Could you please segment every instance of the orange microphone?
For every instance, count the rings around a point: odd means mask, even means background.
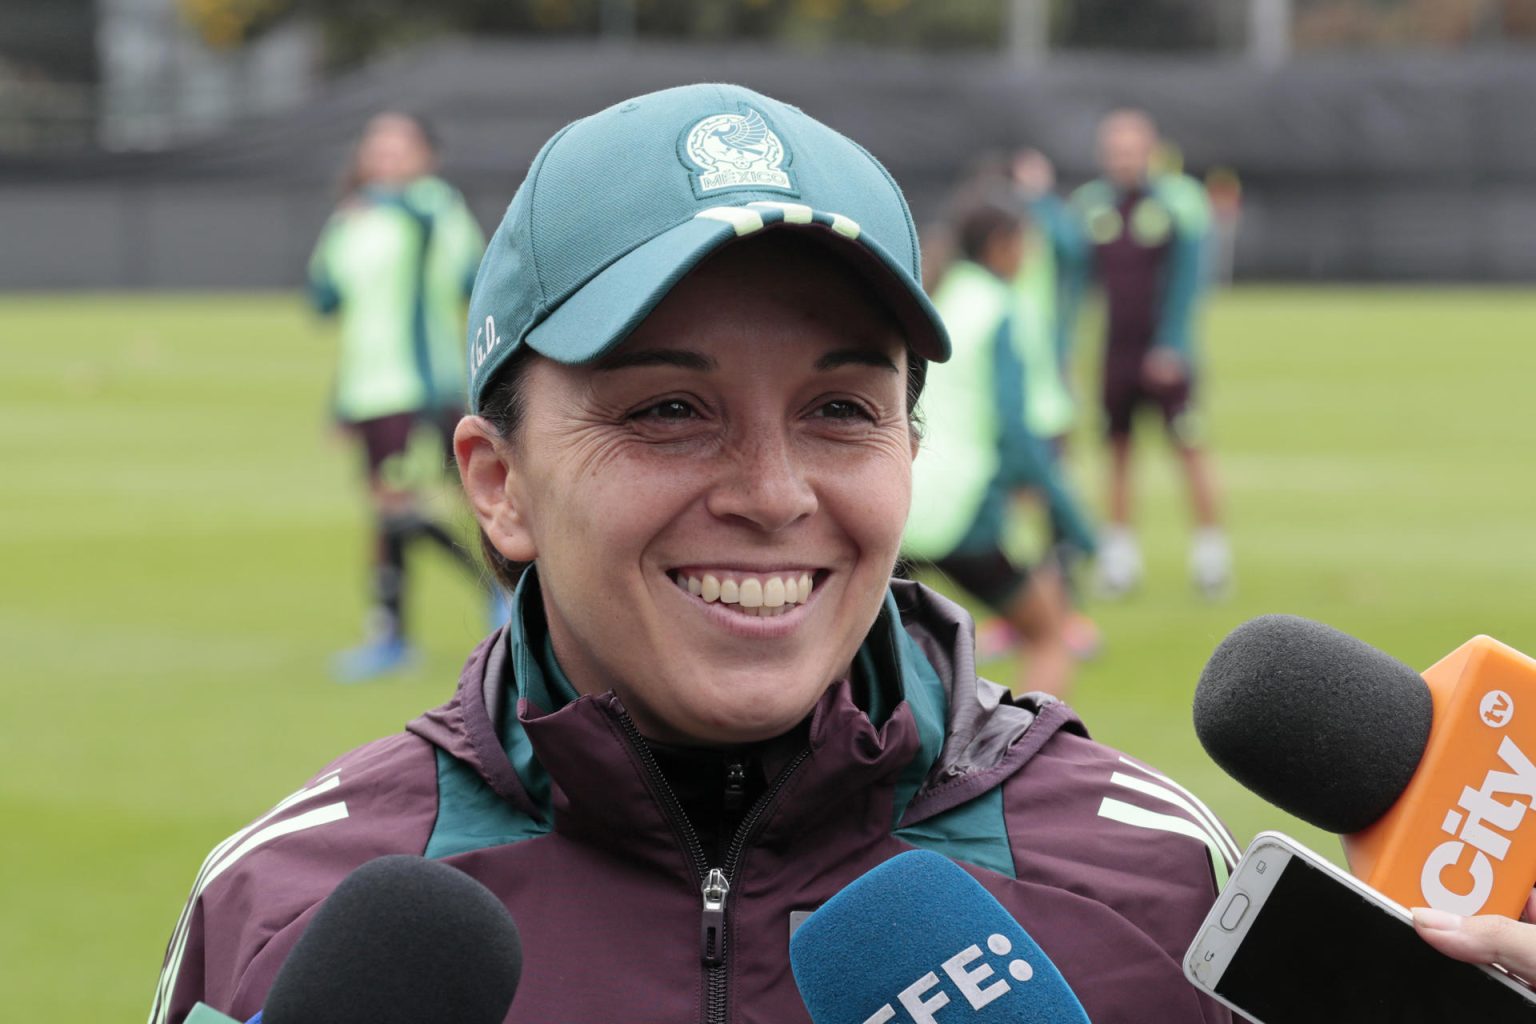
[[[1305,821],[1341,835],[1352,873],[1404,906],[1427,906],[1459,914],[1496,913],[1518,918],[1536,880],[1536,661],[1486,636],[1476,636],[1421,674],[1378,650],[1330,627],[1292,616],[1271,615],[1242,624],[1218,646],[1202,673],[1194,703],[1195,730],[1213,760],[1251,791]]]

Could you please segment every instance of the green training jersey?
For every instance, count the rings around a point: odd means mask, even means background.
[[[399,413],[462,408],[466,399],[463,333],[465,304],[484,248],[484,236],[458,191],[438,178],[424,178],[397,192],[370,191],[339,209],[328,221],[309,264],[309,289],[312,302],[323,313],[339,316],[340,338],[333,404],[338,419],[355,422]]]
[[[977,264],[962,260],[950,267],[934,291],[933,300],[949,331],[953,352],[949,362],[931,367],[923,397],[924,437],[913,471],[913,502],[903,540],[903,552],[911,557],[935,561],[956,553],[973,553],[1003,546],[1008,493],[1019,488],[1034,488],[1045,495],[1052,519],[1071,543],[1089,553],[1095,546],[1093,530],[1038,437],[1027,428],[1027,375],[1015,342],[1016,289]]]
[[[1027,235],[1028,252],[1023,266],[1014,280],[1012,313],[1014,345],[1025,372],[1024,409],[1029,430],[1038,437],[1051,438],[1067,433],[1071,428],[1075,415],[1074,401],[1067,387],[1057,347],[1056,331],[1058,282],[1056,260],[1051,240],[1044,231],[1034,228]]]
[[[933,560],[949,555],[972,529],[1001,469],[999,418],[993,397],[996,346],[1008,344],[1010,289],[982,267],[962,260],[950,268],[934,290],[933,302],[944,321],[953,345],[950,361],[930,367],[922,399],[925,423],[923,441],[913,469],[913,501],[902,548],[911,556]]]

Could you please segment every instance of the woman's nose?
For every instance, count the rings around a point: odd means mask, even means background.
[[[774,430],[749,431],[723,458],[728,459],[725,470],[709,495],[706,506],[717,517],[745,522],[764,532],[781,530],[814,513],[819,504],[806,470],[797,457],[790,439]]]

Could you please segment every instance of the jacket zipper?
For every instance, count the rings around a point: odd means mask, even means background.
[[[710,867],[697,833],[635,724],[626,711],[619,709],[619,721],[658,793],[664,814],[677,824],[700,884],[703,906],[701,926],[701,960],[704,967],[707,998],[705,1024],[726,1024],[727,990],[725,919],[727,899],[743,854],[760,823],[789,780],[809,756],[809,748],[803,748],[779,774],[742,820],[728,847],[723,867]],[[732,764],[727,774],[727,799],[742,776]]]
[[[710,868],[702,884],[703,906],[703,916],[701,930],[701,954],[703,962],[707,968],[724,967],[724,927],[725,905],[730,888],[730,881],[720,868]]]
[[[721,943],[718,963],[707,967],[708,1013],[706,1019],[707,1024],[726,1024],[727,998],[727,976],[725,968],[724,923],[724,900],[736,878],[736,874],[746,847],[754,837],[762,820],[777,802],[778,796],[810,754],[809,746],[801,749],[754,804],[737,829],[727,850],[723,870],[717,870],[725,884],[721,894],[719,923]],[[709,891],[706,883],[706,919],[709,915]]]

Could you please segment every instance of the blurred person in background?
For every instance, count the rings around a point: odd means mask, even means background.
[[[1064,463],[1077,412],[1069,371],[1070,343],[1060,310],[1071,301],[1061,293],[1079,277],[1059,269],[1081,258],[1082,242],[1075,215],[1054,191],[1055,171],[1051,161],[1039,150],[1027,149],[1010,156],[992,155],[981,157],[956,190],[957,197],[993,197],[1001,202],[1018,204],[1024,233],[1024,251],[1013,279],[1010,332],[1023,378],[1021,406],[1026,428],[1044,443],[1041,450],[1061,483],[1069,478]],[[1063,520],[1047,506],[1041,530],[1040,489],[1024,488],[1011,496],[1005,516],[1003,550],[1014,563],[1047,562],[1056,568],[1071,600],[1062,627],[1067,646],[1078,660],[1095,657],[1102,647],[1102,636],[1096,623],[1080,609],[1077,570],[1085,552],[1063,528]],[[931,294],[956,256],[953,223],[940,223],[929,230],[924,251],[936,254],[925,261],[925,285]],[[978,656],[986,660],[1006,655],[1024,645],[1021,637],[1005,617],[994,616],[977,623]]]
[[[1029,430],[1046,442],[1046,451],[1063,475],[1071,432],[1077,421],[1077,405],[1071,373],[1072,339],[1063,309],[1077,301],[1065,291],[1079,283],[1081,275],[1072,273],[1073,261],[1080,261],[1083,247],[1081,228],[1069,205],[1055,192],[1056,176],[1053,162],[1039,149],[1025,149],[1015,153],[1008,171],[1012,188],[1027,211],[1026,255],[1015,281],[1016,342],[1025,371],[1025,414]],[[1103,644],[1098,625],[1080,609],[1077,564],[1086,552],[1064,534],[1053,517],[1048,556],[1059,568],[1073,603],[1064,626],[1068,645],[1079,659],[1092,658]]]
[[[1204,185],[1211,208],[1212,226],[1210,249],[1210,275],[1212,283],[1218,285],[1230,285],[1233,281],[1238,230],[1242,219],[1242,184],[1236,169],[1224,166],[1210,168],[1205,177]]]
[[[451,435],[464,407],[463,313],[484,246],[482,231],[458,191],[435,175],[437,146],[424,120],[402,112],[384,112],[370,119],[353,153],[341,201],[322,232],[309,265],[309,295],[316,310],[339,319],[339,348],[332,403],[334,418],[361,446],[374,518],[371,606],[364,643],[335,657],[332,672],[341,682],[361,681],[408,666],[414,659],[404,618],[408,548],[424,539],[447,553],[478,581],[480,573],[473,559],[446,525],[434,519],[422,493],[440,482],[452,461]]]
[[[1055,532],[1076,549],[1091,553],[1095,542],[1091,527],[1062,479],[1045,443],[1031,430],[1026,401],[1031,389],[1019,334],[1031,326],[1022,312],[1016,283],[1026,256],[1026,223],[1011,195],[994,191],[963,195],[950,232],[953,260],[939,276],[932,298],[955,347],[951,363],[931,380],[925,402],[927,431],[914,471],[914,502],[903,545],[905,556],[936,568],[1000,616],[1022,647],[1022,664],[1015,692],[1038,691],[1061,695],[1068,690],[1076,661],[1064,632],[1071,610],[1061,566],[1048,558],[1027,571],[1008,555],[1005,535],[1011,500],[1024,490],[1042,495]],[[1057,376],[1053,363],[1038,371]]]
[[[1078,270],[1098,280],[1107,305],[1101,396],[1110,456],[1107,520],[1097,563],[1097,585],[1106,596],[1124,596],[1138,586],[1144,566],[1132,523],[1131,466],[1133,421],[1140,407],[1151,404],[1161,411],[1166,431],[1179,456],[1195,523],[1188,561],[1193,584],[1210,599],[1227,595],[1233,582],[1230,549],[1221,522],[1213,467],[1204,446],[1192,400],[1199,369],[1193,338],[1198,306],[1205,282],[1203,254],[1211,215],[1199,183],[1180,173],[1158,174],[1153,163],[1160,142],[1155,124],[1144,111],[1121,108],[1101,119],[1096,150],[1103,175],[1077,189],[1071,201],[1081,223],[1088,248]]]

